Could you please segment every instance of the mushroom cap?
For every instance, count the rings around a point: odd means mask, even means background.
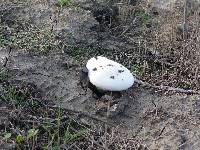
[[[101,56],[97,56],[97,58],[92,58],[87,62],[86,66],[88,70],[88,75],[90,82],[94,85],[99,89],[107,91],[121,91],[125,90],[129,88],[133,85],[134,81],[134,78],[132,74],[127,68],[120,64],[111,60]]]

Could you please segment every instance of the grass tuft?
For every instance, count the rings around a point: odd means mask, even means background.
[[[67,7],[71,5],[72,1],[73,0],[58,0],[58,5],[59,3],[60,7]]]

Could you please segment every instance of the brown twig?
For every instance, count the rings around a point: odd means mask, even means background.
[[[199,91],[191,90],[186,90],[181,88],[177,88],[173,87],[160,85],[160,86],[153,85],[149,83],[141,81],[142,80],[136,79],[135,78],[135,82],[143,86],[151,87],[152,88],[159,89],[165,91],[173,91],[179,93],[194,94],[200,94],[200,92]]]
[[[91,114],[84,112],[76,110],[74,110],[67,108],[59,108],[61,109],[68,112],[73,114],[77,114],[78,117],[84,116],[92,119],[103,123],[106,124],[110,125],[111,126],[115,126],[115,125],[110,123],[105,120],[98,118],[95,116]],[[56,105],[52,106],[45,106],[49,108],[55,108],[53,109],[60,107]]]
[[[98,118],[95,116],[91,114],[84,112],[80,111],[67,108],[59,108],[59,106],[57,105],[50,106],[50,105],[45,104],[40,100],[36,98],[32,99],[35,101],[36,101],[41,105],[46,108],[54,110],[55,109],[60,109],[67,112],[68,113],[74,114],[78,116],[79,117],[83,116],[97,121],[101,122],[110,126],[117,126],[114,124],[110,123],[106,120],[99,118]]]

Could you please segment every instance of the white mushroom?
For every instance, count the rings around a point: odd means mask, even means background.
[[[99,56],[95,58],[94,57],[87,61],[86,67],[88,70],[88,76],[91,83],[99,89],[101,90],[110,91],[121,91],[125,90],[129,88],[133,85],[134,81],[134,78],[132,74],[127,68],[120,64],[104,57],[100,56]]]

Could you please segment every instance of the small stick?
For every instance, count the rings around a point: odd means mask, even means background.
[[[142,80],[135,79],[135,82],[144,86],[151,87],[157,89],[168,91],[172,91],[180,93],[193,94],[200,94],[200,92],[199,91],[191,90],[187,90],[180,88],[176,88],[168,86],[161,86],[163,85],[159,86],[156,86],[146,82],[140,81]]]
[[[105,134],[104,132],[105,136],[105,144],[103,144],[106,150],[107,146],[107,135],[108,127],[106,123],[105,125]],[[110,114],[110,100],[113,98],[109,99],[108,98],[107,109],[106,119],[108,119]],[[112,98],[112,91],[110,95],[111,95]]]
[[[105,124],[108,124],[110,126],[117,126],[114,124],[110,123],[103,119],[97,117],[93,115],[82,111],[70,109],[71,108],[59,108],[62,110],[67,112],[68,113],[75,114],[80,117],[80,116],[84,116],[91,119],[101,122]],[[37,101],[41,105],[47,108],[51,109],[55,110],[53,109],[58,109],[59,106],[55,105],[53,105],[53,106],[42,103],[39,99],[35,98],[33,100]]]

